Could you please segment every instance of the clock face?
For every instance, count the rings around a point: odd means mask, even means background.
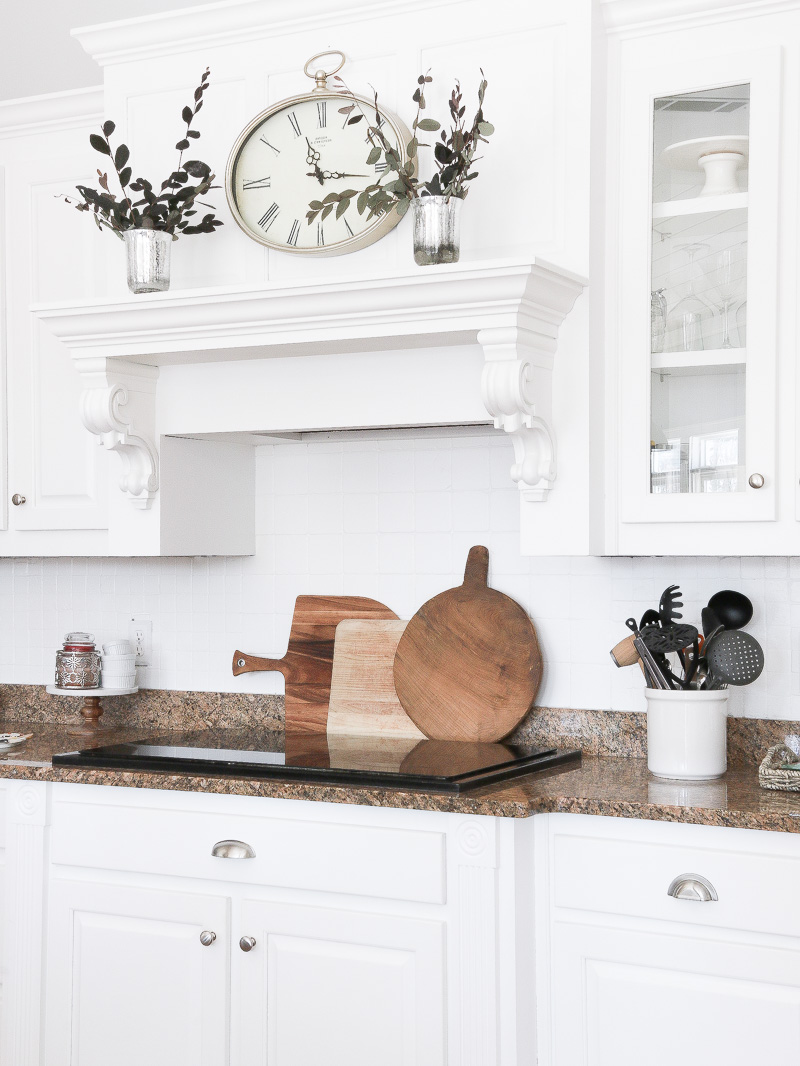
[[[343,116],[338,109],[352,104],[353,98],[325,92],[285,100],[261,114],[242,132],[231,153],[226,179],[226,191],[235,219],[250,237],[271,248],[310,255],[336,255],[362,248],[383,236],[400,220],[395,212],[367,220],[367,213],[359,215],[354,202],[339,219],[334,211],[322,222],[319,217],[309,224],[306,216],[311,200],[323,201],[329,193],[354,189],[358,191],[377,181],[386,170],[383,160],[368,166],[365,161],[372,147],[366,129],[375,122],[374,104],[360,101],[366,117],[352,125],[348,120],[360,113],[358,108]],[[410,135],[396,117],[381,112],[381,131],[403,160]]]

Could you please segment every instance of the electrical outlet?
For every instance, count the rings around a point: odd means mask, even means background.
[[[152,654],[152,621],[143,619],[131,619],[130,626],[130,637],[136,656],[136,666],[149,666]]]

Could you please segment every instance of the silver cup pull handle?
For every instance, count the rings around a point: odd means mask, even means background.
[[[211,946],[216,940],[216,933],[209,930],[203,930],[200,934],[199,938],[202,945],[205,947]]]
[[[255,850],[248,844],[239,840],[232,840],[228,839],[217,842],[213,847],[211,853],[213,857],[232,859],[251,859],[256,857]]]
[[[674,878],[668,889],[668,895],[676,899],[703,902],[718,901],[718,895],[712,883],[701,875],[686,873]]]

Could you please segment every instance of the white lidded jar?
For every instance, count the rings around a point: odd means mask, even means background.
[[[648,769],[655,776],[676,780],[700,781],[718,778],[725,773],[727,766],[727,710],[728,692],[724,690],[669,690],[647,689],[647,747]]]

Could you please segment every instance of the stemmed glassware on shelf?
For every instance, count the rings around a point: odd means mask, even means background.
[[[677,327],[677,345],[673,345],[674,350],[690,352],[704,350],[703,321],[710,309],[709,305],[697,295],[695,281],[698,269],[695,264],[698,253],[709,250],[709,245],[700,243],[690,243],[677,246],[688,255],[688,278],[686,294],[673,306],[670,317]],[[672,327],[671,334],[676,337],[676,328]]]
[[[722,340],[720,346],[723,350],[736,347],[731,340],[731,310],[738,300],[742,278],[742,258],[741,251],[743,244],[735,247],[723,249],[717,254],[712,277],[713,288],[718,298],[717,307],[722,318]],[[743,330],[739,330],[738,346],[744,347]]]

